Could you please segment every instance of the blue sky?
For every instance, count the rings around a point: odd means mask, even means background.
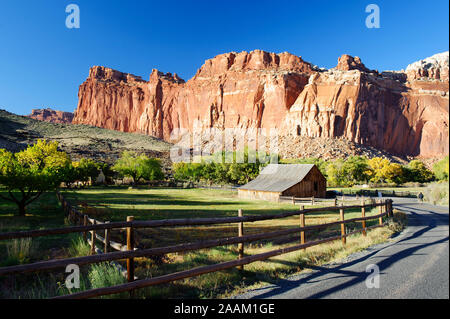
[[[192,77],[205,60],[226,52],[260,49],[277,53],[286,51],[301,56],[305,60],[322,67],[330,68],[336,65],[338,57],[344,53],[359,56],[369,68],[381,70],[398,70],[417,60],[448,50],[449,44],[449,5],[447,0],[413,1],[380,1],[376,0],[360,1],[265,1],[215,1],[140,1],[50,0],[42,1],[0,0],[0,108],[19,114],[27,114],[35,107],[50,107],[61,110],[72,111],[76,108],[78,87],[86,78],[90,67],[94,65],[101,65],[142,76],[147,81],[152,68],[156,68],[164,72],[177,73],[186,80]],[[366,14],[365,9],[369,3],[376,3],[380,8],[381,29],[368,29],[365,25]],[[64,8],[72,2],[80,7],[81,29],[66,29],[65,22],[67,15]]]

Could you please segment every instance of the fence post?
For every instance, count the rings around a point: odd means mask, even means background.
[[[238,259],[242,259],[244,256],[244,244],[242,243],[238,243]],[[244,233],[244,227],[243,222],[239,222],[241,223],[238,223],[238,237],[243,237]],[[238,212],[238,217],[243,217],[243,213],[242,209],[239,209]],[[239,270],[243,270],[245,266],[241,265],[237,267]]]
[[[127,227],[127,250],[129,251],[133,251],[134,249],[134,230],[132,226],[131,227]],[[128,258],[127,261],[127,278],[128,282],[130,282],[134,281],[134,258]],[[131,222],[134,221],[134,216],[128,216],[127,218],[127,222]]]
[[[382,200],[379,200],[379,214],[382,214],[383,212],[383,205]],[[379,218],[379,225],[382,225],[383,223],[383,219],[381,215]]]
[[[295,204],[295,198],[296,197],[292,196],[292,204]]]
[[[340,211],[340,219],[342,223],[341,224],[341,232],[342,242],[345,246],[346,242],[346,233],[344,221],[345,220],[344,213],[344,208],[341,208]]]
[[[389,200],[389,211],[390,217],[391,217],[395,216],[393,214],[393,208],[392,206],[393,200]]]
[[[87,226],[88,224],[88,218],[86,214],[84,214],[83,217],[83,226]],[[84,231],[83,236],[84,241],[87,241],[87,231]]]
[[[336,208],[337,204],[337,196],[334,200],[334,205]]]
[[[367,236],[366,229],[366,221],[364,220],[362,221],[362,225],[363,231],[362,230],[363,236]],[[365,205],[364,200],[360,201],[362,202],[362,206],[361,211],[363,219],[366,216],[365,215]]]
[[[299,214],[300,220],[300,226],[301,228],[305,227],[305,215],[303,212]],[[305,244],[305,232],[302,230],[300,234],[301,244]],[[303,206],[301,206],[300,210],[303,211]],[[306,248],[303,249],[306,250]]]
[[[313,195],[311,198],[311,205],[315,206],[313,205],[315,205],[315,200]]]
[[[91,255],[94,255],[96,253],[95,248],[96,248],[95,244],[96,236],[96,232],[97,231],[93,230],[91,232]],[[95,225],[96,223],[95,219],[92,224]]]
[[[104,247],[104,253],[108,253],[110,249],[110,230],[108,227],[106,230],[105,228],[104,240],[105,238]],[[107,224],[111,222],[107,221],[105,223]]]

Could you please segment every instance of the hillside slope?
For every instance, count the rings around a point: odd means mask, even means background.
[[[161,158],[168,158],[170,144],[154,137],[133,133],[126,133],[84,125],[78,125],[51,123],[32,119],[27,117],[15,115],[4,110],[0,110],[0,148],[5,148],[11,151],[18,151],[26,148],[27,144],[33,143],[39,139],[45,139],[59,142],[60,148],[70,154],[73,160],[77,160],[81,157],[86,157],[110,163],[114,162],[123,150],[130,150],[144,152],[149,155]]]

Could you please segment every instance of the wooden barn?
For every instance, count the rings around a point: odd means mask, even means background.
[[[313,164],[270,164],[261,171],[258,177],[245,185],[238,188],[238,195],[240,198],[257,199],[261,199],[277,201],[280,196],[311,197],[324,198],[326,195],[326,179],[317,167]]]

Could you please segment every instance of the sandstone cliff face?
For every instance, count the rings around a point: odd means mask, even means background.
[[[26,117],[29,117],[37,120],[44,121],[54,123],[71,124],[74,116],[74,114],[70,112],[57,111],[49,108],[45,108],[47,109],[33,109],[31,114]]]
[[[172,131],[178,128],[189,129],[215,127],[221,129],[229,127],[250,128],[277,128],[283,135],[312,137],[341,138],[386,150],[399,155],[438,157],[448,153],[448,52],[410,65],[405,72],[388,72],[380,73],[367,69],[359,58],[343,55],[339,60],[336,68],[325,71],[317,69],[297,56],[287,53],[276,54],[257,50],[251,52],[227,53],[206,61],[191,80],[185,82],[175,74],[164,74],[153,69],[148,82],[132,75],[101,67],[92,67],[88,79],[80,86],[79,101],[74,123],[81,123],[128,132],[141,132],[168,140]]]
[[[279,127],[287,113],[313,72],[311,65],[300,58],[289,53],[275,54],[262,51],[248,52],[222,54],[205,62],[194,77],[186,83],[176,75],[166,74],[153,70],[148,83],[136,77],[99,66],[91,68],[89,78],[80,86],[78,106],[74,123],[83,123],[122,131],[141,132],[168,140],[174,127],[187,129],[215,127],[219,128],[232,127],[246,128]]]

